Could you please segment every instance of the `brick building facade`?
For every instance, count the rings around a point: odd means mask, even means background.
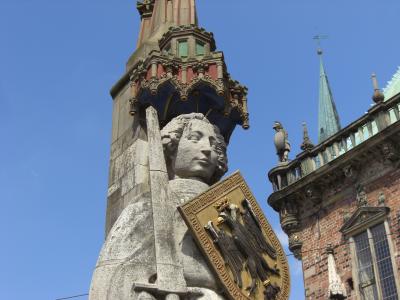
[[[289,238],[289,248],[302,262],[306,299],[399,299],[400,291],[400,119],[400,89],[384,96],[376,86],[374,98],[375,104],[365,115],[314,146],[310,142],[306,128],[304,133],[303,152],[290,161],[280,155],[280,163],[268,173],[274,192],[268,197],[268,203],[280,214],[281,226]],[[285,151],[284,146],[279,146],[279,131],[283,132],[281,136],[288,136],[281,125],[275,139],[278,151]]]

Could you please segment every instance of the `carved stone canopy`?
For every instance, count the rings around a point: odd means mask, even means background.
[[[383,221],[390,211],[390,208],[386,207],[376,207],[362,206],[357,209],[353,214],[345,223],[340,230],[345,236],[350,236],[358,233],[362,231],[366,228],[377,224]]]
[[[160,125],[165,125],[176,116],[195,112],[204,114],[214,125],[218,126],[227,143],[236,125],[240,125],[245,129],[249,129],[249,115],[247,109],[247,88],[236,81],[232,80],[227,72],[222,53],[213,51],[208,57],[204,56],[200,58],[183,60],[154,50],[150,57],[143,61],[139,61],[130,72],[130,90],[131,96],[129,101],[131,105],[130,114],[135,115],[138,111],[151,105],[158,111]]]

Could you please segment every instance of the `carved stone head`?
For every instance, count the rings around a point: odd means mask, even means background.
[[[203,114],[199,113],[192,113],[178,116],[170,121],[161,131],[161,136],[168,170],[170,179],[179,178],[193,179],[201,181],[208,184],[212,184],[218,181],[227,170],[226,144],[217,127],[211,124]]]
[[[283,128],[282,124],[278,121],[275,121],[273,127],[273,129],[277,132],[278,132],[283,129]]]

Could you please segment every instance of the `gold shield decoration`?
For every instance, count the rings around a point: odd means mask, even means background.
[[[210,189],[178,208],[200,249],[223,286],[228,297],[235,300],[261,299],[266,300],[287,300],[289,297],[290,283],[288,263],[282,247],[266,218],[239,171],[229,177],[214,185]]]

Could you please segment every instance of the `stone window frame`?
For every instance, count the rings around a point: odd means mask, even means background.
[[[362,299],[361,296],[359,284],[358,263],[356,252],[354,237],[359,234],[367,231],[370,251],[372,258],[372,262],[378,295],[378,300],[383,299],[382,294],[382,289],[380,283],[380,276],[377,261],[374,242],[372,238],[371,228],[383,223],[387,239],[391,260],[392,269],[393,269],[395,283],[398,295],[400,295],[400,284],[395,257],[396,251],[394,244],[391,238],[389,238],[392,234],[389,226],[388,219],[390,208],[386,207],[360,207],[344,225],[340,230],[344,236],[349,242],[352,271],[352,275],[354,284],[354,290],[356,294],[356,299]],[[363,214],[368,217],[362,218]]]

